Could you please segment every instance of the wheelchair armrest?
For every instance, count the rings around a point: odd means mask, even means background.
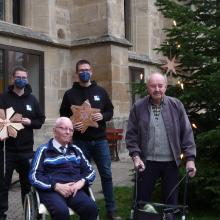
[[[37,204],[38,208],[40,205],[40,201],[39,194],[36,188],[32,187],[32,189],[31,189],[33,193],[35,193]]]
[[[95,198],[92,190],[91,187],[88,187],[89,194],[93,201],[95,201]]]

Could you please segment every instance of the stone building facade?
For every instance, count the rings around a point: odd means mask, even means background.
[[[72,83],[75,79],[75,63],[80,59],[87,59],[92,63],[94,70],[93,78],[101,85],[105,87],[111,98],[115,108],[114,117],[112,123],[118,126],[123,126],[135,97],[132,98],[130,91],[130,83],[134,81],[140,80],[140,77],[146,77],[149,73],[158,68],[162,57],[155,52],[154,48],[159,46],[164,38],[164,34],[162,30],[166,24],[166,20],[162,16],[154,5],[155,0],[17,0],[0,0],[0,92],[5,90],[10,82],[10,72],[13,65],[21,64],[26,66],[30,71],[30,83],[44,110],[47,118],[44,126],[41,130],[36,132],[37,139],[37,143],[49,137],[51,133],[51,125],[59,114],[59,108],[61,100],[65,91],[72,86]]]

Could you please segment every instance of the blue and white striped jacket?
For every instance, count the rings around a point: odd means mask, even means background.
[[[30,184],[42,190],[53,190],[55,183],[62,183],[75,182],[83,178],[86,180],[86,185],[91,185],[95,178],[95,171],[91,165],[85,157],[80,148],[72,144],[68,145],[67,151],[64,155],[57,150],[53,145],[52,138],[49,142],[38,147],[31,165],[31,169],[29,175]]]

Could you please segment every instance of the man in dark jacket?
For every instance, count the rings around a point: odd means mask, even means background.
[[[0,97],[0,109],[6,109],[12,107],[16,113],[22,114],[21,122],[25,128],[19,131],[16,138],[10,137],[5,140],[6,152],[6,171],[4,176],[1,172],[0,178],[0,182],[4,185],[0,188],[0,219],[6,219],[6,212],[8,208],[8,193],[12,178],[13,171],[16,170],[19,174],[19,178],[21,186],[21,190],[22,202],[24,202],[25,194],[29,192],[30,186],[28,178],[28,174],[30,167],[29,161],[33,154],[33,146],[34,142],[33,137],[33,129],[40,129],[45,120],[45,117],[41,110],[38,102],[35,97],[31,93],[32,91],[30,86],[28,83],[28,73],[25,68],[21,67],[17,67],[13,70],[12,77],[12,85],[10,85],[7,92],[3,93]],[[3,152],[3,141],[0,141],[0,149],[1,155]]]
[[[138,181],[138,200],[146,201],[150,201],[151,194],[157,179],[161,177],[163,202],[169,204],[178,204],[178,190],[175,190],[172,194],[171,191],[178,182],[179,176],[178,169],[181,162],[181,153],[183,153],[184,158],[186,161],[186,170],[193,170],[189,174],[192,178],[196,173],[195,161],[196,153],[196,148],[194,140],[192,128],[182,103],[178,99],[171,97],[165,95],[167,85],[167,81],[165,76],[159,73],[152,73],[147,80],[147,88],[149,95],[137,101],[133,106],[130,112],[126,136],[126,142],[129,153],[133,160],[135,168],[141,170],[139,177],[142,181]]]
[[[61,105],[60,110],[60,115],[63,116],[70,117],[72,114],[71,105],[82,105],[83,101],[89,100],[92,108],[100,109],[100,113],[94,113],[91,118],[99,124],[97,128],[92,127],[88,127],[84,133],[80,133],[83,127],[83,122],[78,122],[74,124],[75,130],[76,130],[73,136],[73,143],[81,148],[87,158],[90,160],[93,158],[97,166],[101,178],[102,186],[103,191],[105,199],[107,212],[107,218],[116,220],[117,219],[121,219],[116,213],[115,202],[113,196],[113,189],[111,167],[111,159],[107,140],[106,139],[106,121],[108,121],[112,118],[113,114],[113,106],[106,91],[101,87],[97,85],[95,81],[91,81],[91,77],[93,73],[91,67],[90,63],[86,60],[79,60],[76,65],[76,72],[79,82],[74,82],[72,88],[65,92]]]
[[[91,185],[95,178],[95,172],[81,151],[76,145],[70,144],[74,130],[71,120],[65,117],[57,118],[54,128],[53,127],[54,138],[47,143],[40,146],[37,151],[34,158],[29,176],[31,184],[37,188],[38,190],[41,202],[45,204],[53,220],[70,220],[68,207],[72,208],[80,217],[80,220],[95,220],[98,214],[98,210],[94,201],[87,195],[82,187]]]

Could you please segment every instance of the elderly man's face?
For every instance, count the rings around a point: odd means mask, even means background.
[[[166,91],[167,85],[165,79],[162,75],[156,73],[151,75],[147,85],[147,89],[149,94],[152,98],[155,103],[159,103],[164,95]]]
[[[72,123],[69,119],[67,120],[63,120],[59,123],[58,123],[54,129],[54,136],[57,141],[62,145],[65,145],[72,141],[71,140],[73,135],[74,130],[73,127]]]

